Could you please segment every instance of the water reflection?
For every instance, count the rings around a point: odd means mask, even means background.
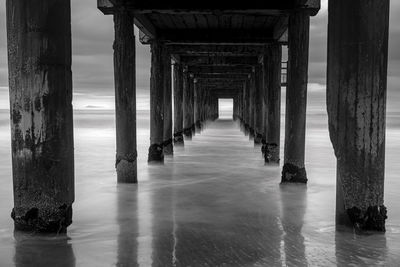
[[[285,258],[286,266],[308,266],[307,260],[305,254],[305,250],[304,237],[302,233],[302,229],[304,222],[304,218],[307,206],[306,207],[307,199],[307,189],[306,185],[294,184],[280,184],[280,193],[282,209],[281,214],[281,221],[284,233],[283,239],[284,243]]]
[[[137,237],[138,235],[137,231],[138,227],[138,212],[137,203],[138,189],[137,185],[121,185],[123,184],[117,186],[117,223],[119,227],[119,231],[117,239],[118,240],[117,257],[117,262],[116,266],[120,267],[135,266],[139,266],[138,261],[138,241]]]
[[[55,266],[66,267],[72,267],[76,266],[76,261],[72,246],[69,242],[69,237],[65,235],[52,236],[48,235],[35,235],[19,232],[14,232],[15,244],[15,249],[14,262],[16,267],[28,267],[32,266],[51,267]]]
[[[153,193],[152,210],[153,217],[152,226],[153,237],[152,242],[152,266],[174,266],[173,264],[174,246],[175,248],[174,239],[174,216],[173,197],[172,193],[173,189],[173,184],[171,170],[170,166],[164,166],[162,169],[164,179],[163,182],[169,184],[166,186],[162,186]]]
[[[366,235],[355,234],[351,229],[338,227],[335,233],[335,255],[338,266],[393,266],[387,263],[390,261],[387,257],[387,247],[385,234],[377,233],[373,233]]]

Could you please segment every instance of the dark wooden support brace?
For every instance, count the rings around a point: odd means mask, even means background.
[[[328,50],[327,100],[330,136],[337,159],[337,185],[336,220],[338,225],[350,225],[362,230],[385,231],[385,221],[387,213],[384,203],[385,136],[385,130],[388,46],[389,8],[389,0],[357,0],[351,1],[341,0],[329,1]]]
[[[115,90],[116,135],[116,160],[117,180],[121,183],[137,183],[137,173],[136,114],[136,94],[135,71],[135,40],[133,24],[134,19],[132,14],[121,7],[114,12],[114,21],[115,39],[113,47],[114,49],[114,68]]]
[[[164,74],[163,70],[164,62],[164,54],[163,50],[166,47],[159,41],[153,41],[151,44],[151,67],[150,90],[150,145],[148,157],[148,162],[163,162],[164,160],[163,144],[164,134],[164,115],[163,117],[164,111]]]
[[[14,220],[15,230],[58,233],[65,232],[67,228],[72,222],[72,204],[74,200],[74,160],[72,94],[71,52],[71,32],[70,1],[62,0],[44,0],[38,1],[6,0],[10,100],[14,207],[11,215]]]
[[[281,71],[282,49],[280,44],[271,44],[267,46],[266,55],[264,62],[264,82],[267,89],[266,93],[267,97],[264,98],[266,110],[266,125],[265,129],[266,137],[265,152],[264,154],[265,162],[271,164],[279,164],[280,158],[280,148],[281,104]]]
[[[172,94],[171,71],[171,55],[166,47],[164,45],[163,50],[163,68],[164,90],[164,118],[163,141],[163,145],[164,155],[173,155],[173,135],[172,130],[173,132],[172,125]]]
[[[298,10],[290,15],[289,20],[289,29],[288,44],[289,48],[288,69],[288,82],[286,96],[285,148],[284,163],[282,174],[282,182],[303,183],[307,183],[307,178],[304,164],[305,150],[306,105],[307,101],[308,66],[309,44],[309,31],[310,17],[306,10]]]
[[[175,145],[183,145],[184,143],[183,132],[183,69],[181,64],[175,62],[174,67],[174,141]]]
[[[255,83],[254,108],[254,143],[256,144],[260,144],[262,143],[263,135],[262,136],[263,130],[263,106],[264,88],[262,82],[262,70],[260,65],[255,66],[254,84]]]

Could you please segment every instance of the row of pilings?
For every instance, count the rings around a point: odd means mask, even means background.
[[[38,1],[7,0],[7,34],[8,46],[14,204],[12,215],[17,230],[45,232],[65,232],[72,221],[72,204],[74,200],[74,154],[72,113],[71,36],[70,0],[44,0]],[[347,224],[363,230],[385,231],[386,209],[384,205],[385,127],[389,0],[335,0],[329,2],[327,96],[329,130],[337,161],[337,201],[336,216],[338,224]],[[209,75],[209,72],[197,72],[176,62],[174,66],[175,102],[175,126],[172,130],[171,57],[172,52],[164,41],[155,39],[151,43],[152,59],[150,90],[150,118],[151,144],[148,158],[150,162],[162,162],[164,153],[173,153],[173,142],[182,143],[182,136],[190,137],[203,122],[217,117],[218,97],[234,97],[236,119],[240,119],[255,141],[262,144],[266,160],[275,164],[279,161],[280,87],[280,47],[273,44],[265,44],[267,58],[260,64],[249,67],[242,84],[226,84],[226,80],[211,84],[197,75]],[[117,4],[112,11],[115,31],[114,53],[116,116],[116,168],[119,182],[137,182],[136,103],[134,15],[124,1],[112,1]],[[309,36],[309,15],[300,8],[289,14],[288,37],[289,50],[284,155],[282,182],[307,182],[304,164]],[[223,90],[222,85],[229,87],[232,91]],[[203,91],[195,88],[210,88]]]

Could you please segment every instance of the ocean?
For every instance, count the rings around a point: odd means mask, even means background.
[[[204,130],[185,143],[185,147],[175,147],[174,157],[166,157],[164,165],[147,165],[147,152],[149,145],[149,111],[138,111],[137,118],[138,162],[138,185],[120,185],[116,184],[115,159],[115,129],[114,110],[74,110],[76,200],[73,206],[73,224],[69,227],[67,236],[40,236],[13,232],[13,222],[10,215],[13,206],[10,143],[9,114],[7,110],[0,110],[0,266],[337,266],[400,266],[400,260],[400,130],[400,114],[389,112],[388,117],[386,160],[385,203],[388,209],[387,232],[382,234],[357,235],[350,231],[335,231],[335,188],[336,172],[335,159],[329,138],[326,112],[322,109],[310,111],[307,118],[306,167],[309,181],[307,186],[299,185],[279,186],[281,167],[265,166],[258,146],[240,131],[239,125],[231,120],[229,112],[214,122],[208,122]],[[284,119],[282,115],[281,148],[281,158],[283,157]]]

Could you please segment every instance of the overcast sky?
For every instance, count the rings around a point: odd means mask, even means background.
[[[113,66],[112,56],[113,30],[112,16],[104,16],[96,7],[96,0],[72,0],[72,27],[73,61],[74,103],[74,108],[97,107],[112,109],[114,105]],[[315,99],[316,102],[324,101],[324,95],[326,75],[327,25],[327,0],[322,0],[322,8],[318,15],[311,19],[309,79],[310,85],[310,100]],[[392,0],[391,3],[388,88],[389,110],[394,110],[399,105],[394,105],[394,101],[400,101],[400,92],[398,88],[400,84],[400,0]],[[138,109],[148,109],[150,64],[150,55],[149,46],[143,46],[137,41],[136,59],[137,65],[137,97]],[[5,0],[0,0],[0,109],[8,108],[8,93],[6,34]]]

